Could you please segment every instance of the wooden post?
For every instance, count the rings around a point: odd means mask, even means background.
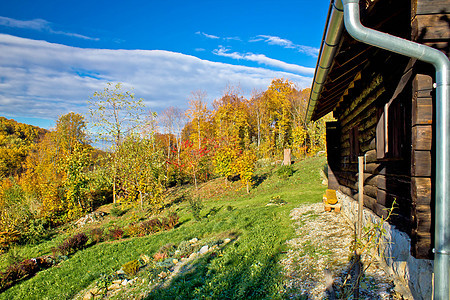
[[[291,149],[284,149],[284,154],[283,165],[291,165]]]
[[[362,230],[363,208],[364,200],[364,156],[359,156],[358,159],[358,211],[357,232],[357,238],[361,240]]]
[[[363,210],[364,192],[364,156],[358,156],[358,209],[357,232],[357,238],[356,236],[357,241],[361,241],[362,233]],[[355,260],[356,266],[355,264],[355,269],[356,279],[354,285],[353,299],[359,299],[359,289],[361,274],[362,265],[361,262],[361,250],[356,246]]]

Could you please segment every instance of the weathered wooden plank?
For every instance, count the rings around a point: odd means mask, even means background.
[[[412,128],[412,149],[415,150],[431,150],[432,148],[432,126],[430,125],[417,125]]]
[[[411,216],[412,212],[411,201],[408,195],[404,194],[400,195],[394,191],[387,191],[378,189],[376,198],[378,203],[387,209],[390,209],[395,201],[396,203],[394,213],[403,215],[404,216]]]
[[[422,177],[431,177],[431,170],[432,162],[431,151],[426,151],[414,150],[412,151],[411,164],[411,176]]]
[[[448,29],[448,22],[445,21],[449,19],[450,14],[431,14],[429,15],[417,15],[413,20],[411,25],[412,27],[412,38],[414,41],[423,42],[429,40],[437,41],[441,40],[445,40],[450,38],[450,32]]]
[[[425,214],[430,213],[431,212],[431,208],[430,205],[416,205],[415,208],[416,215]]]
[[[372,149],[374,150],[370,150],[365,153],[366,157],[366,163],[378,162],[377,161],[376,149]]]
[[[347,113],[344,115],[346,115],[341,121],[342,126],[346,126],[345,125],[353,120],[364,111],[372,105],[372,103],[379,99],[385,92],[386,91],[384,87],[382,87],[377,89],[376,88],[374,92],[372,91],[368,92],[371,96],[367,97],[360,105],[354,108],[352,107],[347,108]]]
[[[430,98],[432,97],[433,85],[432,77],[428,75],[424,74],[417,74],[414,78],[412,82],[413,86],[413,93],[419,98]]]
[[[353,191],[349,188],[343,185],[340,185],[339,187],[339,191],[340,191],[346,195],[352,197],[353,197],[352,192]]]
[[[419,98],[415,97],[413,98],[412,109],[412,125],[423,125],[432,124],[433,122],[433,108],[432,99],[431,97],[423,98]]]
[[[431,233],[421,232],[413,232],[412,237],[411,249],[411,253],[415,258],[424,259],[429,259],[433,256],[431,251],[432,247]]]
[[[417,212],[415,216],[417,224],[417,229],[416,229],[418,233],[430,233],[433,226],[431,210],[430,208],[430,211],[426,212],[418,213]]]
[[[377,187],[369,185],[364,185],[364,194],[368,196],[376,199],[377,197],[377,189],[378,191]]]
[[[398,176],[392,176],[378,175],[376,176],[377,182],[377,187],[380,189],[387,191],[392,194],[400,196],[405,196],[406,194],[407,198],[410,194],[411,188],[411,182],[406,178]]]
[[[426,14],[433,14],[445,12],[450,12],[450,4],[448,0],[414,0],[416,1],[411,1],[411,4],[412,16]]]
[[[416,205],[425,205],[430,206],[431,202],[432,188],[431,178],[417,177],[413,177],[411,178],[412,200]]]

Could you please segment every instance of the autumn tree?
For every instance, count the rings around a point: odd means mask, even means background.
[[[209,120],[210,116],[210,112],[207,108],[206,98],[207,96],[206,92],[199,90],[198,91],[192,92],[189,101],[189,108],[186,112],[186,117],[189,119],[193,129],[189,137],[192,142],[194,142],[197,149],[202,149],[202,140],[207,137],[206,133],[210,127]]]
[[[152,137],[144,137],[138,134],[131,134],[126,137],[117,150],[119,155],[118,168],[118,174],[121,199],[128,204],[139,203],[142,209],[145,201],[148,204],[156,205],[160,203],[162,198],[162,193],[164,189],[164,157],[161,149],[153,150],[153,146]]]
[[[143,110],[143,99],[136,99],[132,92],[124,90],[121,83],[114,84],[109,82],[102,92],[95,92],[89,103],[89,110],[92,121],[92,125],[95,131],[95,135],[100,139],[111,143],[112,149],[113,189],[113,202],[116,203],[116,183],[117,169],[116,167],[118,158],[116,154],[116,150],[120,145],[124,137],[141,124],[141,118]]]
[[[248,101],[233,91],[225,92],[225,95],[213,102],[214,109],[213,118],[215,123],[216,137],[219,138],[228,140],[232,139],[236,140],[241,148],[242,149],[250,144],[250,132],[251,130],[249,122],[249,114]]]

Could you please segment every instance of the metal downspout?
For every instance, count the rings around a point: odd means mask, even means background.
[[[433,65],[436,70],[436,168],[435,191],[435,247],[433,251],[435,255],[434,266],[434,299],[450,299],[450,218],[450,207],[449,203],[450,191],[450,113],[449,91],[450,63],[446,55],[436,49],[364,27],[360,22],[359,5],[359,0],[342,0],[344,7],[344,21],[347,32],[357,40],[380,48],[427,62]]]
[[[343,21],[343,7],[341,1],[333,1],[330,6],[327,18],[327,22],[323,37],[318,61],[316,67],[306,115],[306,122],[310,121],[319,97],[331,66],[339,43],[344,26]]]

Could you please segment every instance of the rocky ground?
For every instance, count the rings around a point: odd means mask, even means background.
[[[281,261],[286,276],[285,291],[287,298],[294,299],[352,299],[352,284],[355,279],[353,268],[354,264],[351,257],[352,252],[350,248],[354,231],[341,214],[333,212],[325,212],[322,203],[297,207],[291,211],[291,217],[294,222],[297,237],[287,242],[289,250],[285,259]],[[361,279],[360,290],[360,299],[402,299],[402,295],[397,294],[392,278],[381,268],[379,263],[370,256],[366,255],[362,257],[363,265],[366,269]]]

